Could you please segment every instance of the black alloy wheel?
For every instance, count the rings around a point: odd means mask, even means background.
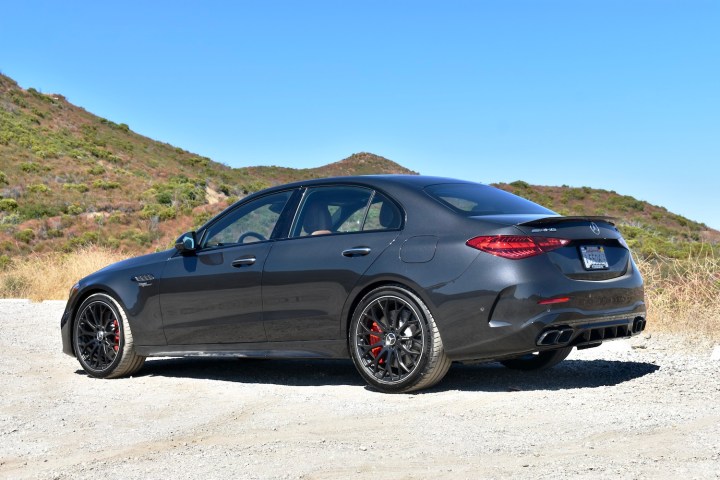
[[[109,378],[129,375],[137,371],[144,362],[145,358],[134,353],[132,337],[126,315],[118,303],[111,297],[105,294],[93,294],[84,301],[78,310],[73,329],[73,340],[75,355],[85,371],[92,376],[100,378]]]
[[[423,302],[411,292],[399,286],[391,286],[377,289],[366,295],[355,310],[349,333],[351,355],[358,370],[368,383],[377,389],[387,392],[406,392],[428,387],[434,384],[444,376],[450,364],[444,352],[439,334],[432,316]]]

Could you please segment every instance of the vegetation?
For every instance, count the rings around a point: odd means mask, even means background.
[[[198,225],[241,197],[272,185],[309,178],[360,173],[414,173],[382,157],[363,153],[324,167],[300,170],[278,167],[253,167],[232,169],[206,158],[134,133],[127,124],[115,122],[95,116],[69,103],[62,95],[44,94],[34,89],[23,90],[10,78],[0,75],[0,254],[12,256],[37,252],[65,251],[88,243],[123,248],[132,254],[166,248],[179,233]]]
[[[100,118],[67,102],[61,95],[43,94],[34,89],[23,90],[11,79],[0,74],[0,297],[20,297],[36,299],[65,299],[69,288],[78,278],[124,257],[168,247],[180,232],[200,226],[220,210],[245,195],[273,185],[311,178],[376,173],[415,173],[389,160],[369,153],[358,153],[333,164],[311,169],[295,169],[277,166],[249,167],[233,169],[171,145],[160,143],[132,132],[128,125]],[[683,332],[720,340],[720,251],[720,232],[632,197],[601,189],[540,186],[520,181],[495,185],[564,214],[614,216],[618,226],[634,252],[646,280],[651,329]]]
[[[615,192],[587,187],[574,188],[566,186],[559,187],[531,185],[523,181],[518,181],[508,184],[499,184],[495,186],[546,206],[561,214],[568,215],[592,215],[612,217],[635,254],[642,258],[672,258],[681,259],[693,256],[709,248],[720,254],[720,232],[709,228],[705,225],[669,212],[663,207],[656,206],[627,195],[621,195]]]
[[[646,283],[646,297],[649,313],[649,326],[651,330],[682,334],[701,342],[720,341],[720,272],[720,256],[708,250],[683,258],[663,258],[657,257],[651,260],[640,260],[639,265]]]

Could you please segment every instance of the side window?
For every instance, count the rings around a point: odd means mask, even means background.
[[[211,247],[232,244],[247,244],[266,240],[270,238],[281,213],[293,192],[287,191],[266,196],[253,201],[238,208],[210,227],[205,237],[204,247]]]
[[[366,219],[363,227],[363,231],[374,230],[396,229],[401,227],[402,221],[402,214],[397,206],[385,196],[377,191],[368,210]]]
[[[382,194],[363,187],[316,187],[308,190],[302,203],[298,217],[291,236],[297,237],[301,236],[324,235],[336,233],[347,233],[363,231],[374,231],[400,228],[402,224],[402,215],[400,209],[390,200]]]
[[[297,221],[293,229],[292,236],[300,236],[323,235],[335,233],[344,233],[361,231],[367,208],[372,194],[372,190],[360,187],[318,187],[309,189],[304,198]]]

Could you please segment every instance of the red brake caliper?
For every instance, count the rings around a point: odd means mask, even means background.
[[[117,320],[117,319],[114,320],[115,336],[115,344],[112,348],[117,352],[119,349],[120,334],[119,329],[119,324]]]
[[[381,336],[371,335],[370,334],[369,339],[370,345],[377,343],[381,340]],[[379,346],[371,349],[371,354],[376,358],[382,349],[383,348]],[[383,331],[379,327],[376,322],[373,322],[370,331],[380,333]],[[379,363],[383,363],[384,359],[381,359]]]

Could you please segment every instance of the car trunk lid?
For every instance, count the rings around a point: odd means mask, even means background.
[[[630,252],[618,229],[614,226],[614,218],[601,216],[577,216],[557,217],[553,216],[532,219],[515,224],[515,228],[524,234],[535,237],[546,237],[570,240],[563,247],[547,252],[549,258],[567,277],[579,280],[604,280],[618,277],[626,273],[630,257]]]
[[[503,215],[487,215],[471,217],[487,224],[495,225],[499,235],[521,235],[521,238],[531,237],[541,244],[544,238],[568,240],[565,244],[544,253],[563,274],[572,279],[595,281],[616,278],[625,274],[629,264],[630,252],[623,238],[615,226],[613,218],[602,216],[552,216],[533,214],[507,214]]]

